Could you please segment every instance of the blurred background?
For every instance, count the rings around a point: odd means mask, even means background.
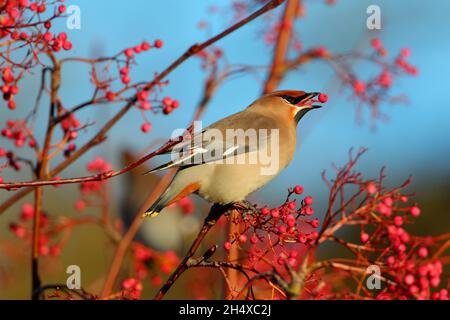
[[[375,128],[370,125],[370,114],[364,114],[361,122],[356,120],[356,103],[343,93],[335,73],[330,66],[320,61],[309,63],[289,75],[280,85],[281,89],[296,89],[327,92],[329,96],[328,104],[319,111],[308,114],[299,128],[297,152],[292,164],[266,187],[251,196],[250,200],[271,205],[281,204],[289,187],[300,183],[316,200],[315,210],[320,213],[327,203],[327,189],[320,176],[325,169],[333,176],[332,162],[338,165],[346,163],[350,148],[363,146],[369,149],[357,166],[366,176],[375,178],[382,166],[386,166],[387,184],[391,186],[399,185],[411,175],[414,181],[408,190],[414,193],[423,213],[412,229],[421,234],[437,234],[450,231],[450,167],[448,158],[450,154],[450,97],[447,93],[450,83],[450,42],[446,41],[450,27],[448,16],[450,2],[409,0],[386,1],[338,1],[331,6],[320,0],[306,0],[306,16],[298,21],[295,26],[305,47],[325,46],[332,53],[345,53],[369,47],[371,38],[378,37],[393,55],[405,46],[411,50],[409,61],[419,68],[418,77],[405,77],[395,82],[392,94],[404,94],[408,101],[399,105],[384,104],[379,107],[390,118],[386,121],[378,121]],[[167,66],[191,45],[221,31],[233,21],[230,2],[225,0],[181,1],[155,1],[135,0],[126,4],[118,1],[96,1],[80,0],[73,2],[81,8],[81,30],[66,30],[75,47],[68,55],[91,57],[110,55],[144,40],[160,38],[164,41],[164,48],[140,55],[132,72],[132,79],[150,80],[154,74]],[[206,75],[200,68],[201,61],[194,57],[172,73],[163,94],[180,100],[180,107],[169,116],[159,115],[153,119],[151,133],[141,133],[142,116],[138,111],[131,111],[108,135],[108,140],[92,150],[79,161],[64,171],[62,177],[85,175],[87,163],[99,154],[118,169],[132,157],[143,154],[169,138],[173,130],[188,125],[200,100]],[[83,271],[83,280],[92,289],[102,285],[102,276],[109,267],[114,248],[105,246],[107,239],[93,226],[85,226],[75,231],[57,262],[49,258],[43,262],[46,282],[65,282],[65,265],[78,264]],[[18,217],[23,200],[0,216],[0,298],[28,298],[30,277],[25,263],[17,263],[28,259],[27,247],[17,251],[19,241],[8,231],[8,224]],[[265,77],[264,71],[261,76],[245,75],[225,82],[218,90],[203,116],[204,123],[209,124],[223,117],[241,110],[261,95],[261,82]],[[218,43],[230,64],[260,66],[268,65],[272,58],[271,48],[257,36],[266,26],[266,19],[258,19]],[[156,248],[183,252],[187,244],[184,239],[196,231],[203,215],[200,211],[188,219],[175,209],[144,225],[147,242]],[[144,177],[138,172],[110,180],[112,209],[115,214],[133,215],[132,205],[139,207],[155,183],[155,177]],[[88,99],[93,90],[88,78],[89,68],[68,63],[63,72],[61,96],[66,106],[75,105]],[[78,193],[76,185],[57,188],[46,188],[45,209],[53,215],[90,215],[89,211],[77,213],[74,208]],[[99,105],[80,114],[80,121],[95,121],[96,125],[81,133],[78,144],[87,141],[105,121],[121,108],[118,104],[110,107]],[[32,105],[39,86],[39,73],[28,77],[17,100],[18,105]],[[382,30],[372,31],[366,29],[366,8],[373,3],[381,7]],[[6,181],[28,179],[27,172],[20,173],[2,172]],[[360,74],[367,76],[374,71],[365,65],[356,63],[353,67]],[[13,192],[0,191],[0,203],[8,198]],[[200,210],[208,205],[193,196]],[[22,117],[29,108],[18,108],[17,117]],[[13,283],[1,274],[15,274]],[[209,25],[205,29],[197,26],[204,21]],[[42,122],[47,111],[41,110]]]

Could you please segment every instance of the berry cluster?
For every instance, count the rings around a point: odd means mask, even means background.
[[[386,62],[381,60],[375,60],[382,68],[380,74],[368,81],[363,81],[356,78],[352,79],[352,86],[355,95],[369,101],[374,100],[373,92],[377,92],[389,89],[392,85],[393,77],[395,75],[399,75],[401,70],[402,71],[414,76],[418,74],[417,68],[408,63],[405,59],[410,56],[410,50],[407,48],[403,48],[395,59],[393,63]],[[376,38],[372,40],[371,44],[374,51],[374,55],[380,58],[386,58],[388,55],[388,51],[384,48],[380,39]],[[380,96],[380,93],[376,94]]]
[[[40,256],[46,256],[57,257],[60,255],[63,243],[58,238],[52,239],[52,232],[53,226],[48,216],[45,212],[41,212],[40,217],[40,228],[42,231],[39,238],[38,245],[38,252]],[[35,215],[35,208],[29,203],[24,203],[22,206],[18,222],[11,222],[8,229],[18,238],[23,240],[27,243],[31,242],[32,230],[32,221]]]
[[[7,0],[2,6],[0,18],[0,39],[4,39],[12,44],[1,47],[5,48],[0,53],[0,58],[5,61],[0,68],[3,84],[1,88],[3,95],[3,99],[7,102],[8,108],[12,110],[16,108],[16,103],[13,97],[19,93],[19,88],[18,84],[27,70],[40,63],[39,54],[49,52],[57,52],[62,49],[67,50],[72,50],[72,43],[69,41],[66,33],[62,32],[56,35],[52,33],[51,29],[52,25],[52,20],[64,14],[66,10],[66,5],[61,4],[56,7],[53,13],[49,12],[54,4],[54,2],[47,1],[33,2],[26,0]],[[28,54],[23,58],[17,59],[15,52],[19,53],[24,47],[34,54]]]
[[[287,199],[281,206],[270,209],[266,206],[255,212],[247,212],[241,217],[236,218],[231,222],[239,226],[240,232],[231,235],[228,241],[224,243],[224,249],[227,251],[231,250],[233,245],[242,247],[249,238],[250,244],[250,248],[246,251],[249,262],[253,265],[257,265],[261,263],[267,263],[268,255],[267,248],[271,247],[274,254],[271,258],[274,264],[284,265],[286,260],[292,267],[298,266],[297,252],[292,252],[286,248],[286,244],[292,245],[297,244],[305,248],[309,246],[315,242],[318,236],[318,232],[316,230],[320,224],[317,218],[310,218],[314,213],[312,196],[306,196],[299,205],[291,198],[294,194],[299,195],[303,193],[303,187],[298,185],[293,188],[289,189]]]
[[[108,182],[107,180],[104,181],[97,181],[85,182],[81,183],[79,187],[82,198],[77,200],[74,206],[76,210],[80,212],[85,210],[86,206],[93,201],[89,201],[88,196],[92,195],[97,196],[102,200],[105,191],[104,189]],[[87,168],[88,172],[97,174],[107,172],[111,170],[112,166],[101,157],[97,157],[87,164]]]
[[[162,275],[166,276],[172,272],[179,262],[179,259],[173,251],[161,252],[151,249],[138,242],[134,242],[132,245],[133,259],[132,258],[133,266],[133,278],[126,279],[122,282],[122,286],[124,298],[135,299],[139,299],[139,295],[142,290],[142,284],[146,279],[150,280],[150,284],[154,286],[159,286],[162,282]],[[130,290],[133,291],[130,297]]]

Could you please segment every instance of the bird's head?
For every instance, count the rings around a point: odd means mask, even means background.
[[[284,113],[298,123],[305,114],[311,110],[321,108],[321,106],[314,103],[323,103],[327,101],[327,97],[326,94],[315,92],[308,92],[292,90],[284,90],[282,91],[276,91],[263,96],[257,102],[259,107],[267,108],[271,108],[271,111],[278,113]]]

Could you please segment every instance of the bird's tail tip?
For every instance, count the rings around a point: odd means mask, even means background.
[[[142,218],[152,218],[156,217],[159,213],[159,211],[149,210],[150,211],[146,211],[142,216]]]
[[[145,212],[142,216],[142,218],[152,218],[156,217],[159,213],[159,211],[153,210],[149,210]]]

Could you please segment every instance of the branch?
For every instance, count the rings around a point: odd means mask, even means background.
[[[47,176],[48,172],[49,154],[55,124],[54,120],[55,110],[59,100],[58,95],[58,91],[60,87],[61,75],[61,66],[59,62],[51,52],[47,53],[53,64],[53,68],[51,72],[51,97],[50,102],[48,124],[44,143],[42,151],[39,155],[36,170],[36,176],[39,180]],[[32,248],[31,253],[31,267],[32,273],[31,296],[33,300],[39,300],[39,289],[41,285],[41,282],[39,274],[39,245],[40,237],[42,197],[43,190],[40,188],[35,188],[35,199],[34,210],[35,214],[33,218]]]
[[[285,63],[290,41],[293,28],[293,24],[297,11],[299,0],[288,0],[281,23],[279,25],[279,29],[278,36],[270,72],[264,86],[264,92],[267,93],[273,91],[278,85],[282,78],[282,76],[285,72]]]

